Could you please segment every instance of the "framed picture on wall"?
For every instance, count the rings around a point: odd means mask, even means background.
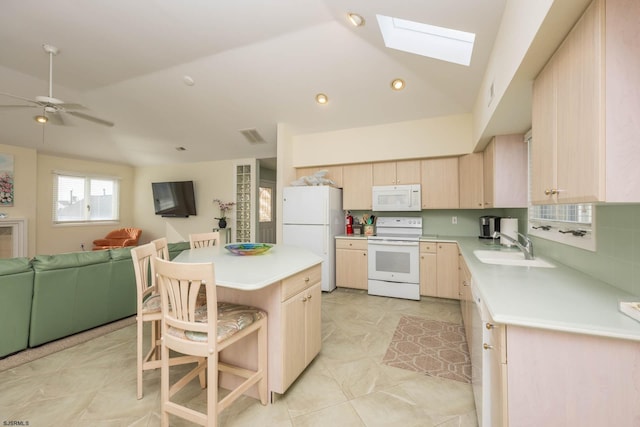
[[[13,206],[14,202],[14,164],[13,155],[9,154],[0,154],[0,207],[7,206]]]

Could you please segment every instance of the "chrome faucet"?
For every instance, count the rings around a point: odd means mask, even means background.
[[[497,231],[495,231],[492,237],[495,239],[502,237],[516,245],[519,249],[523,252],[525,259],[530,260],[534,259],[534,255],[533,244],[530,238],[518,232],[517,233],[518,236],[524,238],[522,239],[526,242],[524,246],[519,242],[519,239],[514,239],[510,236],[501,233]]]

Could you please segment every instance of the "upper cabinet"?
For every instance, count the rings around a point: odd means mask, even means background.
[[[483,161],[483,152],[464,155],[459,158],[459,198],[460,208],[465,209],[480,209],[484,207],[484,198]]]
[[[460,207],[459,202],[459,176],[458,163],[459,161],[457,157],[441,158],[426,159],[421,161],[421,200],[422,209],[456,209]]]
[[[331,180],[335,182],[337,187],[342,188],[343,186],[343,166],[338,166],[311,167],[297,168],[296,171],[296,178],[298,179],[304,176],[309,176],[321,170],[325,170],[328,172],[324,177]]]
[[[636,142],[640,131],[640,98],[633,92],[640,84],[640,36],[637,30],[637,18],[640,14],[640,2],[629,0],[595,0],[588,8],[534,83],[532,114],[532,202],[538,204],[550,203],[609,202],[640,202],[640,170],[637,166],[640,155],[640,145]]]
[[[405,160],[403,161],[398,161],[373,163],[373,185],[390,185],[413,184],[419,184],[421,179],[420,172],[420,160]]]
[[[523,135],[517,134],[513,135],[502,135],[494,137],[483,152],[484,202],[484,208],[510,208],[527,207],[527,185],[528,181],[527,148]]]
[[[372,210],[372,197],[373,171],[372,164],[368,163],[366,164],[361,164],[345,165],[342,167],[343,171],[343,210]]]

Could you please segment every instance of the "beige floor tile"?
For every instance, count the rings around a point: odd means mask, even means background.
[[[322,314],[322,351],[284,395],[277,395],[274,404],[263,406],[255,398],[243,397],[222,413],[220,420],[221,427],[270,426],[326,426],[345,427],[402,426],[477,427],[472,391],[470,384],[430,377],[423,374],[384,365],[382,360],[401,316],[412,315],[450,322],[461,322],[459,305],[456,301],[427,298],[417,301],[369,296],[364,291],[340,289],[323,295]],[[160,425],[160,370],[144,371],[144,398],[137,401],[135,366],[136,342],[136,327],[132,325],[68,349],[0,373],[0,412],[3,420],[26,420],[33,426],[155,427]],[[202,390],[196,380],[174,398],[198,410],[204,410],[206,403],[206,390]],[[188,426],[192,424],[171,416],[171,426]],[[189,366],[172,368],[172,379],[184,372]]]
[[[351,405],[347,402],[338,405],[329,407],[321,410],[293,418],[293,426],[298,427],[324,427],[328,426],[343,427],[364,427],[365,425]]]

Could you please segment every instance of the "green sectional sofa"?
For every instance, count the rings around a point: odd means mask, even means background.
[[[78,252],[54,255],[37,255],[33,259],[19,258],[0,261],[0,357],[108,323],[136,314],[136,286],[130,247],[98,251]],[[189,247],[189,242],[169,243],[170,259]]]
[[[28,258],[0,259],[0,357],[22,350],[27,348],[28,342],[32,300],[34,272]]]

